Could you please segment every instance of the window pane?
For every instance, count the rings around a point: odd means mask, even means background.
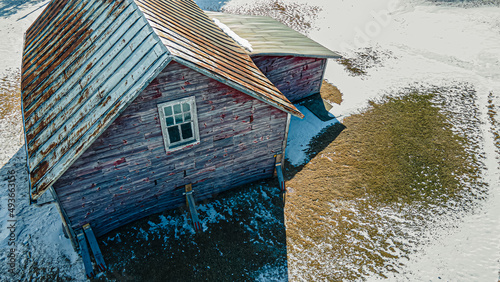
[[[186,112],[190,111],[190,104],[188,103],[184,103],[182,104],[183,110],[183,112]]]
[[[191,123],[186,123],[181,125],[182,134],[182,138],[184,139],[188,139],[193,137],[192,127]]]
[[[170,144],[181,141],[180,140],[180,134],[178,126],[173,126],[168,128],[168,132]]]
[[[166,121],[167,126],[169,126],[174,124],[174,118],[172,117],[168,117],[167,116]]]
[[[190,112],[186,113],[184,115],[184,121],[186,121],[186,122],[191,120],[191,116]]]
[[[176,114],[178,114],[182,112],[181,107],[181,105],[179,104],[177,104],[173,106],[174,112]]]
[[[164,112],[165,116],[171,116],[172,114],[172,108],[173,107],[169,106],[164,108]]]
[[[182,123],[183,122],[183,118],[182,114],[178,114],[180,115],[175,115],[175,123],[178,124]]]

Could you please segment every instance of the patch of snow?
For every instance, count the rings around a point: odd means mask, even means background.
[[[495,281],[499,279],[500,259],[500,179],[499,166],[493,138],[486,112],[489,93],[500,93],[500,8],[495,6],[476,5],[465,9],[456,5],[438,4],[425,1],[399,0],[351,1],[335,1],[309,0],[310,5],[319,5],[323,7],[317,22],[318,29],[310,32],[312,38],[332,50],[342,52],[348,57],[365,48],[372,48],[381,52],[390,51],[392,55],[379,66],[369,69],[367,75],[353,76],[346,72],[345,67],[333,60],[329,61],[325,77],[343,93],[342,105],[334,105],[330,112],[338,117],[341,122],[344,117],[363,111],[367,107],[369,100],[378,100],[382,95],[395,93],[408,87],[449,87],[453,85],[466,83],[475,89],[481,127],[471,133],[479,136],[479,153],[484,150],[485,160],[484,180],[489,184],[489,197],[474,208],[477,212],[465,215],[459,221],[455,218],[439,217],[439,226],[450,226],[453,221],[453,228],[436,228],[428,231],[429,241],[411,255],[404,262],[405,268],[398,274],[388,274],[391,280],[399,281],[403,280],[418,281],[443,279],[443,281]],[[287,150],[288,157],[304,159],[293,155],[299,155],[304,148],[297,145],[293,150]],[[298,138],[297,144],[308,145],[307,137],[291,134],[290,139]],[[453,126],[457,134],[464,124],[458,119]],[[291,270],[300,265],[290,264],[290,271],[300,276],[300,271]],[[413,248],[418,241],[404,243]],[[466,109],[462,109],[464,114],[475,114]],[[495,106],[500,103],[495,95]],[[289,140],[292,145],[296,140]]]
[[[253,50],[251,43],[247,40],[239,36],[227,26],[214,17],[213,19],[214,23],[241,46],[247,50],[247,51],[252,52]]]
[[[213,203],[209,203],[205,205],[200,205],[196,208],[200,211],[207,214],[203,216],[202,220],[202,224],[207,225],[204,223],[215,223],[220,221],[221,220],[226,220],[226,217],[218,212],[217,213],[216,207],[220,209],[220,204],[217,200]]]
[[[259,270],[258,273],[257,278],[256,276],[255,281],[261,281],[265,282],[270,281],[288,281],[288,275],[286,265],[266,265]]]
[[[303,163],[308,161],[308,157],[306,153],[310,140],[325,128],[339,122],[336,118],[325,122],[321,120],[317,117],[304,106],[296,105],[297,109],[306,116],[302,119],[292,116],[290,123],[289,132],[285,156],[293,166],[303,165]]]
[[[29,205],[27,173],[25,165],[26,159],[23,146],[10,161],[0,169],[0,210],[6,209],[10,197],[8,188],[11,183],[6,176],[15,175],[14,189],[15,198],[14,217],[2,212],[0,219],[0,228],[2,232],[0,236],[0,280],[4,281],[11,280],[29,280],[36,277],[40,279],[54,275],[62,280],[73,279],[77,281],[83,281],[85,277],[82,260],[74,250],[69,239],[64,237],[61,219],[56,207],[52,204],[41,206]],[[11,249],[15,249],[15,259],[9,257]],[[9,230],[14,223],[13,235]],[[8,272],[14,268],[15,276]]]
[[[458,81],[470,83],[477,91],[477,102],[481,111],[479,115],[483,125],[480,129],[485,155],[485,179],[489,185],[489,196],[477,211],[459,220],[453,217],[441,224],[454,227],[428,231],[430,240],[416,254],[409,257],[403,272],[391,275],[392,280],[494,281],[498,280],[500,240],[500,178],[496,149],[486,113],[488,93],[496,93],[494,104],[500,106],[500,7],[483,6],[464,9],[456,6],[436,5],[423,1],[401,0],[342,1],[338,0],[298,0],[294,2],[320,6],[324,9],[318,15],[317,30],[311,29],[310,37],[332,50],[344,52],[348,56],[363,48],[371,47],[377,50],[389,50],[393,55],[380,66],[369,69],[367,76],[350,76],[337,61],[329,60],[325,78],[336,85],[344,95],[342,104],[330,110],[340,119],[360,111],[367,107],[367,101],[412,85],[449,85]],[[56,209],[51,205],[40,207],[28,206],[27,175],[24,166],[25,156],[19,136],[0,135],[0,182],[0,280],[21,280],[20,275],[29,275],[33,278],[51,272],[53,268],[59,269],[61,279],[84,280],[83,264],[69,242],[62,234],[61,221]],[[20,68],[21,63],[22,35],[49,1],[45,1],[22,9],[14,15],[0,18],[0,73]],[[304,150],[311,139],[323,129],[337,121],[323,123],[304,107],[298,109],[306,115],[304,121],[292,118],[286,156],[296,166],[308,159]],[[8,276],[7,256],[9,231],[5,206],[8,200],[6,175],[10,169],[16,170],[16,239],[16,269],[23,267],[26,272],[13,277]],[[225,214],[238,216],[238,206],[249,199],[239,198],[232,201],[198,207],[204,224],[215,223],[225,218]],[[147,234],[153,234],[156,228],[174,228],[176,238],[180,234],[194,234],[189,217],[185,214],[176,218],[160,217],[161,223],[151,223]],[[388,208],[374,211],[388,221],[404,223],[394,209]],[[260,280],[271,279],[283,271],[270,265],[262,269]],[[262,237],[257,230],[263,223],[253,221],[244,223],[257,243]],[[301,264],[289,262],[289,271],[296,277],[308,269]],[[260,215],[264,224],[277,224],[277,219],[264,212]],[[261,190],[257,192],[265,201],[256,203],[255,211],[264,210],[267,199]],[[251,51],[251,45],[239,37],[231,36],[241,45]],[[303,261],[322,254],[319,249],[317,253],[304,252]],[[405,238],[398,238],[401,244],[411,247],[416,243]],[[380,232],[389,232],[391,227],[380,222]],[[207,4],[221,5],[222,1],[201,1]],[[328,262],[337,265],[351,263],[340,260]],[[119,234],[108,241],[121,240]],[[38,273],[29,273],[30,269],[39,268]],[[319,248],[329,248],[325,242]],[[331,221],[332,232],[336,223]],[[359,235],[367,237],[361,230]],[[397,255],[399,250],[395,249],[393,254]],[[390,239],[388,245],[395,245]],[[336,265],[327,265],[333,269]]]

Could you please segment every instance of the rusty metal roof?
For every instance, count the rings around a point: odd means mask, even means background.
[[[253,50],[248,54],[253,55],[293,56],[311,57],[324,58],[341,58],[339,54],[328,49],[318,43],[285,25],[269,17],[245,15],[237,15],[215,12],[206,11],[206,14],[212,19],[216,18],[228,27],[239,36],[249,41]]]
[[[73,0],[64,0],[51,2],[26,32],[23,57],[22,74],[22,104],[32,197],[36,199],[58,179],[65,171],[90,145],[118,115],[168,63],[169,52],[159,40],[134,3],[126,0],[113,1]]]
[[[30,178],[31,196],[35,199],[48,189],[114,120],[170,61],[174,60],[245,93],[296,116],[304,117],[258,69],[244,50],[216,26],[192,0],[100,0],[52,0],[26,32],[24,46],[22,70],[22,104]]]
[[[227,35],[191,0],[135,0],[157,34],[174,57],[174,60],[256,98],[301,118],[304,116],[295,107],[267,78],[256,66],[246,52],[231,38]]]

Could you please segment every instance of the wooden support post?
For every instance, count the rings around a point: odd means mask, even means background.
[[[94,273],[90,257],[90,255],[88,247],[83,231],[77,231],[77,238],[80,249],[81,255],[83,260],[87,278],[92,278],[95,276]]]
[[[279,183],[279,187],[282,192],[286,191],[285,183],[282,168],[282,154],[278,154],[277,156],[276,154],[275,172],[278,178]]]
[[[202,231],[202,226],[197,213],[194,198],[192,194],[193,192],[192,188],[192,184],[188,184],[186,185],[185,186],[185,193],[182,194],[186,195],[186,197],[187,203],[189,207],[194,227],[196,231]]]
[[[83,226],[83,228],[84,232],[90,246],[96,262],[97,266],[97,268],[101,271],[105,271],[107,268],[102,254],[99,247],[95,236],[90,226],[90,224],[87,224]]]

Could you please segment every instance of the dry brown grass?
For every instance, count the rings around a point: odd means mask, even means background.
[[[435,189],[446,187],[446,193],[450,195],[459,187],[459,182],[454,175],[478,172],[468,167],[466,161],[468,156],[463,147],[465,140],[452,132],[446,118],[430,100],[432,95],[411,94],[402,98],[388,98],[388,101],[382,104],[371,103],[372,108],[364,113],[346,118],[344,124],[347,128],[343,132],[334,142],[321,152],[292,179],[286,184],[296,190],[307,187],[307,193],[314,192],[316,187],[323,193],[324,189],[329,186],[327,198],[349,198],[358,197],[368,193],[384,201],[413,201],[436,193]],[[434,181],[433,189],[420,188],[414,185],[426,181]]]
[[[10,117],[21,114],[20,101],[21,94],[20,87],[20,74],[17,72],[13,73],[5,74],[0,77],[0,120],[5,118]]]
[[[496,148],[496,152],[500,154],[500,131],[498,127],[498,122],[497,118],[498,114],[497,110],[498,106],[495,105],[494,100],[495,96],[494,96],[493,92],[490,92],[488,98],[488,115],[490,123],[491,132],[492,132]]]
[[[347,73],[352,76],[363,76],[367,75],[370,68],[383,66],[383,62],[388,59],[393,57],[392,51],[387,50],[383,50],[379,47],[376,48],[368,47],[356,51],[350,56],[345,55],[341,58],[337,59],[337,62],[344,66]]]
[[[371,102],[371,108],[364,113],[348,117],[343,121],[346,128],[336,140],[319,153],[286,184],[289,190],[285,209],[289,263],[294,264],[294,259],[306,264],[317,279],[349,280],[362,278],[372,272],[384,277],[384,271],[392,271],[399,266],[388,263],[391,258],[403,256],[410,251],[404,242],[397,242],[397,238],[404,238],[405,234],[396,227],[383,231],[388,223],[370,211],[383,206],[413,205],[418,209],[425,210],[427,206],[446,205],[447,200],[459,200],[464,188],[459,178],[463,175],[473,178],[479,178],[479,168],[469,161],[475,159],[465,149],[466,139],[453,133],[448,119],[432,101],[434,94],[411,93],[399,98],[387,97],[380,103]],[[323,256],[330,258],[323,261],[349,261],[354,263],[348,268],[339,268],[337,274],[328,273],[317,259]],[[310,146],[323,138],[319,134]],[[324,251],[317,246],[329,246]],[[353,203],[344,207],[341,203]],[[307,254],[317,257],[311,259]],[[394,249],[400,249],[399,255]]]
[[[325,100],[331,103],[341,104],[343,100],[342,98],[342,94],[337,87],[325,80],[323,80],[320,92],[321,97]]]

